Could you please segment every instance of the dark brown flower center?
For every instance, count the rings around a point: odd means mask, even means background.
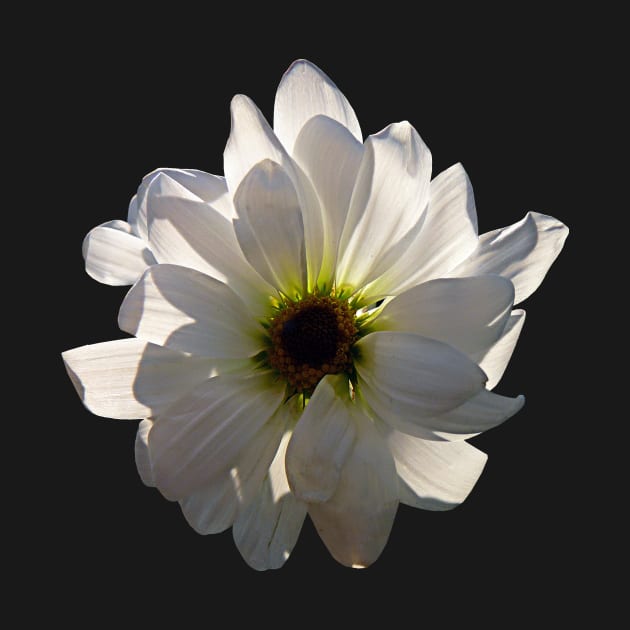
[[[352,365],[350,353],[350,348],[358,332],[355,323],[355,311],[349,307],[347,301],[330,296],[309,295],[301,301],[288,303],[270,322],[271,348],[269,352],[269,364],[286,378],[293,390],[299,393],[310,393],[325,374],[334,374],[350,370]]]

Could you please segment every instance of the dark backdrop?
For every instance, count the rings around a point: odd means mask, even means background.
[[[50,460],[40,484],[41,514],[35,520],[36,553],[28,559],[25,583],[44,585],[58,611],[67,614],[89,601],[91,609],[125,617],[123,602],[137,610],[207,606],[207,624],[228,610],[237,622],[254,596],[264,603],[251,611],[268,621],[285,616],[285,604],[296,603],[302,613],[289,624],[303,624],[319,611],[346,610],[356,622],[365,612],[418,618],[436,610],[447,620],[459,610],[482,622],[491,612],[511,627],[511,619],[587,610],[573,588],[592,582],[592,556],[583,509],[588,490],[583,452],[575,441],[585,404],[574,402],[583,384],[575,380],[585,345],[575,348],[575,309],[588,261],[577,248],[589,229],[584,218],[593,205],[586,186],[592,162],[583,125],[590,119],[590,96],[601,88],[603,80],[591,63],[593,46],[580,35],[585,15],[555,21],[538,13],[525,22],[494,15],[496,29],[482,16],[457,13],[415,23],[401,14],[372,15],[370,28],[352,29],[332,20],[310,25],[306,12],[289,28],[262,26],[250,15],[244,24],[172,11],[129,23],[123,15],[81,16],[84,29],[65,28],[42,53],[35,89],[42,156],[50,179],[45,190],[55,235],[49,265],[57,271],[44,312],[50,325],[48,387],[45,447]],[[472,441],[490,455],[486,470],[467,501],[452,512],[432,513],[401,507],[383,556],[366,572],[342,568],[329,555],[308,519],[291,558],[281,571],[258,574],[245,565],[232,542],[231,532],[203,538],[188,527],[177,506],[141,484],[132,458],[136,421],[101,420],[84,409],[65,375],[58,353],[71,347],[122,337],[116,326],[117,309],[127,289],[100,285],[84,274],[80,243],[89,229],[107,220],[126,217],[127,203],[145,173],[166,165],[222,173],[222,153],[229,131],[229,103],[233,93],[249,94],[271,121],[274,92],[284,70],[294,58],[307,57],[329,74],[353,104],[366,137],[393,121],[409,119],[433,152],[434,174],[461,160],[473,182],[481,232],[518,222],[528,210],[550,213],[573,229],[564,251],[537,292],[521,306],[529,312],[519,345],[497,392],[527,397],[525,409],[502,426]]]

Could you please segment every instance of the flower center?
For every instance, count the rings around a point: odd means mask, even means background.
[[[331,296],[309,295],[300,301],[286,303],[276,316],[270,319],[269,331],[271,342],[268,358],[269,364],[286,379],[295,392],[308,394],[312,392],[319,381],[325,374],[334,374],[351,370],[352,364],[350,349],[357,336],[358,331],[355,321],[355,311],[349,306],[347,301]]]

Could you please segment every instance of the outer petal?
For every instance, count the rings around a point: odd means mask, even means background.
[[[309,288],[313,287],[320,271],[323,256],[324,240],[324,228],[318,198],[309,180],[289,156],[260,112],[253,102],[245,96],[236,95],[231,103],[232,125],[230,135],[224,154],[224,167],[229,188],[234,194],[245,177],[256,164],[268,159],[281,165],[290,178],[294,186],[302,213],[308,266]]]
[[[327,376],[318,385],[295,429],[287,450],[286,463],[287,474],[290,486],[297,498],[309,502],[320,502],[328,500],[335,492],[344,465],[352,449],[356,434],[356,430],[350,414],[350,409],[343,401],[335,389],[339,386],[339,377]],[[345,377],[345,394],[347,398],[348,383]]]
[[[183,396],[200,383],[208,378],[213,368],[211,360],[191,357],[183,353],[173,351],[136,339],[123,339],[79,347],[62,353],[68,373],[85,406],[93,413],[100,416],[124,419],[142,418],[160,413],[173,402]]]
[[[375,414],[387,423],[391,427],[401,432],[428,440],[443,441],[448,440],[457,441],[471,438],[480,433],[495,427],[511,417],[521,409],[525,400],[523,396],[513,398],[497,395],[484,389],[457,408],[438,416],[418,418],[411,405],[398,405],[394,407],[379,391],[365,385],[362,390],[363,395]]]
[[[148,436],[153,424],[152,420],[148,419],[143,419],[140,423],[137,431],[134,451],[136,464],[139,475],[143,483],[150,487],[155,487],[155,483],[153,473],[148,444]]]
[[[494,389],[499,382],[503,375],[512,355],[521,332],[525,319],[525,310],[518,309],[513,311],[499,340],[486,352],[473,357],[489,378],[486,387],[490,390]]]
[[[379,330],[389,330],[415,333],[447,343],[468,355],[487,351],[502,333],[510,314],[514,297],[514,289],[510,280],[494,275],[466,278],[457,278],[433,280],[414,287],[391,300],[385,307],[374,323]]]
[[[430,200],[425,220],[420,231],[407,250],[399,256],[390,269],[374,282],[367,292],[371,295],[396,295],[422,282],[444,276],[470,255],[477,247],[477,217],[472,187],[469,179],[462,165],[458,163],[441,173],[430,182]]]
[[[174,349],[200,356],[210,356],[220,358],[243,358],[253,356],[264,347],[262,328],[254,319],[241,299],[226,285],[195,270],[173,265],[157,265],[148,269],[143,276],[125,297],[119,313],[119,325],[121,329],[142,339]]]
[[[515,305],[524,300],[538,288],[551,265],[559,254],[568,235],[568,229],[564,224],[550,216],[530,212],[519,222],[507,227],[483,234],[479,239],[478,246],[468,259],[452,271],[453,276],[466,276],[492,273],[501,275],[511,280],[515,287]]]
[[[85,261],[86,271],[91,277],[100,282],[111,285],[126,285],[133,284],[146,268],[156,262],[145,241],[134,235],[129,224],[123,221],[114,220],[103,224],[91,230],[86,236],[83,242],[83,254]]]
[[[234,197],[234,203],[238,216],[234,223],[234,227],[238,241],[247,260],[268,282],[287,295],[303,294],[307,284],[307,275],[304,236],[304,228],[299,201],[294,187],[289,177],[280,165],[270,160],[265,160],[252,168],[242,181]]]
[[[393,456],[403,488],[401,495],[401,501],[413,507],[429,510],[447,510],[455,507],[464,501],[474,486],[482,472],[487,460],[487,455],[464,441],[454,442],[427,441],[391,429],[386,436],[388,446]]]
[[[220,375],[204,383],[157,418],[149,438],[156,484],[165,497],[171,500],[183,499],[197,491],[223,471],[227,471],[235,465],[238,455],[260,429],[273,415],[281,403],[284,395],[284,384],[274,383],[270,375],[264,373],[245,377],[241,375]]]
[[[345,126],[359,142],[362,142],[361,130],[354,111],[345,97],[329,77],[313,64],[305,60],[297,60],[292,64],[283,77],[276,93],[274,112],[274,128],[278,137],[289,152],[293,154],[293,146],[303,126],[313,117],[321,114],[329,117]]]
[[[416,334],[392,332],[376,332],[368,335],[355,344],[360,356],[354,363],[360,379],[359,386],[369,405],[378,404],[377,414],[383,408],[396,415],[412,413],[419,423],[426,418],[449,411],[459,406],[483,389],[486,377],[479,367],[462,353],[448,345]]]
[[[257,570],[278,569],[285,563],[296,543],[306,514],[306,505],[291,494],[285,472],[285,454],[291,432],[286,432],[259,493],[234,523],[233,534],[236,545],[248,565]]]
[[[276,454],[287,424],[287,415],[283,405],[273,419],[267,422],[238,455],[235,465],[228,471],[223,471],[199,491],[181,501],[180,506],[189,524],[200,534],[213,534],[223,531],[232,525],[241,511],[245,509],[256,497],[269,470],[271,464]]]
[[[394,462],[383,438],[368,418],[354,410],[357,436],[353,449],[343,468],[336,491],[330,500],[323,503],[309,504],[309,513],[325,545],[336,560],[345,565],[357,568],[367,567],[378,558],[387,541],[398,506],[398,483]]]
[[[310,119],[303,127],[295,143],[294,157],[311,181],[318,195],[323,215],[325,234],[325,252],[320,279],[323,284],[333,277],[339,241],[348,211],[351,197],[363,154],[363,146],[343,125],[328,117],[320,115]]]
[[[268,297],[274,290],[251,267],[244,257],[235,236],[232,222],[206,203],[162,194],[169,191],[167,176],[162,175],[151,183],[148,202],[149,240],[150,246],[158,262],[176,264],[192,268],[212,276],[226,283],[238,293],[257,314],[265,309]]]
[[[431,172],[431,154],[413,127],[407,121],[390,125],[381,132],[368,138],[360,167],[347,218],[340,241],[337,280],[338,286],[348,285],[356,289],[363,286],[385,272],[406,249],[419,228],[429,197],[429,184]]]

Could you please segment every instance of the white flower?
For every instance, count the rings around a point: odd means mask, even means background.
[[[85,405],[95,414],[117,418],[140,418],[135,457],[144,483],[156,486],[168,499],[179,501],[189,523],[202,534],[233,528],[235,542],[248,563],[256,569],[278,568],[287,560],[308,511],[331,554],[345,566],[367,566],[379,556],[388,537],[399,502],[430,510],[450,509],[465,500],[485,465],[486,456],[463,440],[499,424],[521,409],[523,397],[507,398],[491,392],[502,376],[523,326],[524,311],[511,309],[537,288],[566,240],[567,228],[552,217],[530,212],[520,223],[479,236],[471,184],[459,163],[431,180],[431,153],[409,122],[395,123],[364,141],[353,109],[329,78],[307,61],[297,61],[285,74],[276,94],[273,131],[250,99],[237,95],[231,103],[232,129],[224,154],[226,179],[197,171],[162,169],[147,176],[130,205],[128,222],[113,221],[91,230],[84,244],[87,272],[109,284],[134,284],[120,308],[119,325],[136,337],[87,346],[64,352],[67,369]]]

